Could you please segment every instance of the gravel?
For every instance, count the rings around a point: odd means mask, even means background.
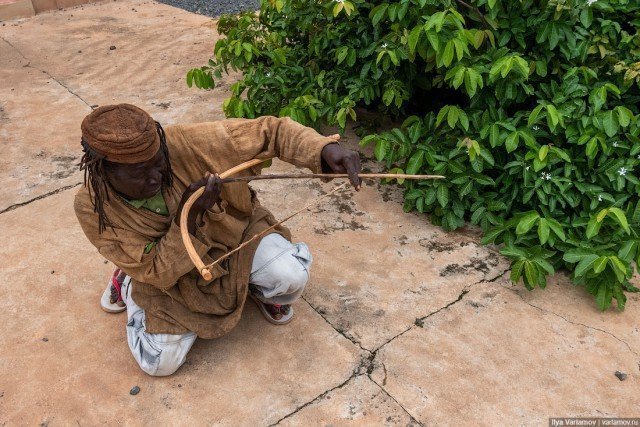
[[[130,391],[130,395],[136,395],[140,392],[140,388],[138,386],[134,386]]]
[[[615,375],[620,381],[624,381],[627,377],[627,374],[616,370]]]
[[[220,16],[222,14],[236,14],[243,11],[254,11],[259,9],[259,0],[172,0],[158,0],[162,3],[186,10],[195,13],[207,16],[214,17]]]

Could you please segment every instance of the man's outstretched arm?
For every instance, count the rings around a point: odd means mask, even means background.
[[[315,173],[348,173],[352,184],[359,190],[360,181],[357,175],[360,171],[360,162],[358,154],[351,150],[346,149],[337,144],[339,137],[335,135],[328,137],[321,135],[313,129],[302,125],[287,117],[281,118],[267,116],[256,119],[228,119],[223,122],[235,150],[240,154],[242,160],[246,161],[255,158],[266,158],[277,157],[296,166],[309,168]]]

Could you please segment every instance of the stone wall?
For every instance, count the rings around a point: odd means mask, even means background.
[[[62,9],[88,3],[97,0],[0,0],[0,21],[29,17],[39,13],[51,10]]]

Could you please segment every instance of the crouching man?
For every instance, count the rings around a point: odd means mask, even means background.
[[[99,107],[82,121],[84,185],[75,197],[75,212],[86,236],[102,255],[118,267],[109,283],[101,301],[102,308],[111,312],[127,311],[127,339],[134,358],[146,373],[157,376],[171,375],[182,365],[196,338],[213,339],[228,333],[239,321],[246,298],[252,296],[267,320],[278,325],[289,322],[293,315],[292,303],[299,298],[308,280],[312,257],[305,243],[291,243],[291,233],[281,225],[272,233],[247,245],[212,270],[213,280],[207,281],[200,276],[190,260],[181,239],[179,219],[183,204],[196,189],[205,186],[205,191],[193,206],[188,217],[188,230],[193,244],[204,263],[209,263],[274,224],[276,220],[258,201],[256,195],[246,182],[222,183],[217,174],[249,160],[275,157],[315,172],[350,173],[353,186],[359,189],[360,162],[357,154],[336,144],[338,136],[326,137],[287,118],[232,119],[206,123],[171,126],[165,130],[144,111],[130,104]],[[243,172],[239,176],[261,173],[259,166]]]

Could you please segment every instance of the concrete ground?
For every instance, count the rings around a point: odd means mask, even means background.
[[[512,286],[505,274],[509,266],[494,247],[481,247],[477,230],[470,228],[447,234],[430,224],[425,216],[401,212],[401,192],[393,186],[368,185],[357,195],[348,190],[289,222],[296,239],[308,242],[315,255],[312,278],[291,324],[282,328],[265,322],[253,304],[248,304],[241,322],[230,335],[215,341],[197,340],[185,366],[169,378],[152,378],[141,372],[131,356],[125,340],[125,316],[103,313],[98,301],[112,268],[85,239],[72,211],[72,199],[83,178],[77,170],[81,119],[96,105],[128,101],[142,107],[164,124],[222,119],[221,105],[233,76],[209,93],[186,87],[184,76],[189,68],[207,62],[216,38],[215,21],[155,2],[130,0],[90,5],[0,24],[0,266],[4,280],[0,293],[0,425],[174,424],[179,425],[319,425],[547,424],[548,416],[640,416],[640,329],[640,297],[630,294],[627,311],[598,313],[590,296],[560,275],[552,279],[546,291],[527,292],[521,285]],[[256,184],[262,201],[280,217],[336,184],[313,181],[295,186],[280,181]],[[273,171],[292,170],[291,166],[276,161]],[[356,147],[356,137],[347,135],[346,145]],[[623,382],[613,374],[618,370],[628,375]],[[133,397],[128,391],[136,385],[142,391]]]

